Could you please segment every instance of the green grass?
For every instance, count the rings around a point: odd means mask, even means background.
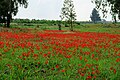
[[[88,24],[74,25],[74,29],[75,31],[86,32],[102,32],[113,33],[120,34],[120,24],[115,24],[117,25],[113,24],[109,23],[111,24]],[[25,25],[21,25],[17,24],[19,25],[11,24],[11,27],[14,28],[31,28],[35,29],[33,28],[40,30],[58,30],[58,26],[50,25],[52,26],[50,26],[46,24],[30,24],[29,26]],[[69,29],[71,28],[67,27],[62,26],[62,30],[71,30]],[[37,27],[38,26],[40,27]]]

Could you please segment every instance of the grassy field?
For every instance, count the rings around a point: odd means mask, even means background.
[[[119,33],[120,28],[120,24],[111,24],[113,23],[100,24],[102,23],[96,24],[91,23],[89,24],[90,23],[84,24],[81,23],[80,25],[75,24],[74,27],[75,32],[77,29],[77,31],[88,32],[110,32],[111,33],[115,31]],[[31,23],[27,24],[26,23],[22,24],[12,23],[11,26],[13,28],[36,28],[40,30],[58,30],[58,25],[57,24],[55,25],[41,24],[35,24]],[[62,30],[70,30],[69,27],[64,27],[66,26],[62,25]]]
[[[2,28],[0,32],[0,80],[120,80],[120,31],[119,24],[117,25],[109,24],[105,25],[101,24],[87,24],[75,25],[74,31],[69,31],[69,27],[62,27],[61,31],[58,30],[58,26],[52,25],[51,26],[45,25],[35,24],[23,26],[24,25],[11,24],[12,28],[10,29],[6,28]]]

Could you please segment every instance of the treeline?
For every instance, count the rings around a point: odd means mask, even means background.
[[[14,19],[13,18],[12,23],[17,23],[22,24],[26,23],[27,24],[31,23],[34,24],[41,24],[54,25],[61,25],[59,24],[64,25],[67,27],[68,25],[65,21],[57,20],[41,20],[31,19],[33,20],[27,19]],[[79,25],[80,25],[80,22],[76,21],[75,23]]]
[[[41,20],[31,19],[33,20],[27,19],[14,19],[13,18],[12,23],[29,23],[42,24],[52,24],[50,23],[54,24],[63,23],[65,23],[60,21],[61,20]]]
[[[66,24],[66,22],[65,21],[57,20],[44,20],[46,19],[41,20],[31,19],[33,20],[27,19],[14,19],[13,18],[12,23],[22,23],[20,24],[24,23],[28,23],[39,24],[55,24],[53,25],[62,24]],[[75,21],[75,24],[81,25],[79,24],[84,23],[86,24],[89,23],[94,23],[91,21]]]

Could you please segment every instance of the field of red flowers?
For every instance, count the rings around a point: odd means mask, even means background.
[[[120,34],[101,33],[91,32],[71,32],[65,31],[49,30],[45,30],[47,31],[28,32],[0,32],[0,80],[120,80]]]

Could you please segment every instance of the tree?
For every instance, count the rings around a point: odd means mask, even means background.
[[[61,20],[66,20],[70,25],[70,30],[73,31],[73,24],[76,19],[76,15],[73,2],[72,0],[64,0],[62,11],[60,16],[61,18]]]
[[[26,9],[28,4],[27,1],[28,0],[0,0],[0,17],[1,15],[4,19],[6,16],[7,27],[10,27],[10,23],[13,15],[14,16],[17,14],[19,5],[22,6],[24,6]]]
[[[58,21],[58,25],[60,31],[61,29],[61,21]]]
[[[90,17],[93,22],[95,23],[99,21],[101,21],[101,19],[97,10],[94,8]]]
[[[102,10],[103,14],[103,17],[108,17],[106,15],[108,12],[108,6],[110,9],[110,13],[113,17],[114,21],[117,22],[116,17],[117,16],[120,21],[120,0],[92,0],[93,3],[96,4],[96,8]]]

